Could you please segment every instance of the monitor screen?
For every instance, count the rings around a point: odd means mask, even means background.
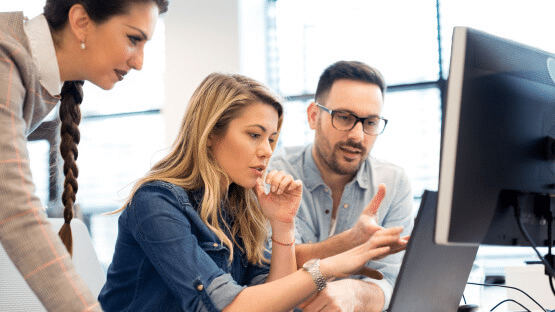
[[[547,229],[545,214],[550,208],[551,194],[555,194],[555,145],[552,140],[555,136],[555,55],[521,44],[466,27],[454,27],[453,39],[442,132],[441,154],[435,236],[436,243],[447,245],[451,244],[476,245],[483,243],[505,245],[526,245],[516,225],[513,202],[519,202],[520,218],[538,245],[546,245]]]

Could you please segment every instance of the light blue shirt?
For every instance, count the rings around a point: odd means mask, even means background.
[[[393,164],[381,161],[370,156],[362,165],[354,179],[346,185],[338,208],[335,235],[343,232],[353,227],[361,213],[374,196],[380,183],[386,184],[386,195],[379,208],[377,214],[378,224],[386,228],[400,226],[404,228],[402,236],[410,235],[413,225],[413,215],[412,211],[413,201],[410,180],[402,168]],[[331,190],[324,182],[312,155],[312,144],[302,147],[286,147],[272,157],[268,167],[268,171],[275,169],[291,174],[295,179],[300,179],[303,183],[303,190],[302,201],[296,217],[296,244],[320,242],[328,238],[333,207],[333,201],[331,195]],[[385,297],[384,309],[388,308],[395,281],[398,275],[404,251],[377,261],[369,261],[367,266],[380,271],[385,275],[383,280],[364,279],[375,283],[383,290]]]

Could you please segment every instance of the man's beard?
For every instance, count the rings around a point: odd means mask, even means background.
[[[339,142],[334,145],[330,155],[328,151],[324,151],[320,146],[322,144],[316,144],[316,152],[320,159],[327,165],[329,169],[338,174],[343,175],[354,175],[360,168],[362,164],[366,159],[368,155],[366,149],[359,143],[355,143],[351,141],[345,142]],[[339,160],[340,156],[337,154],[341,153],[341,147],[347,147],[359,150],[362,156],[360,160],[357,164],[343,165]],[[326,139],[326,143],[330,143],[327,141]],[[329,147],[329,144],[325,145]],[[325,139],[321,137],[320,139]]]

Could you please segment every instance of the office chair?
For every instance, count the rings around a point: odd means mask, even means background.
[[[46,311],[42,304],[27,284],[0,244],[0,311],[26,311]],[[106,280],[106,275],[99,261],[95,251],[86,225],[80,219],[73,219],[71,223],[73,238],[73,255],[72,260],[78,274],[80,275],[95,297],[98,295]],[[51,225],[54,230],[60,229],[64,221],[63,218],[48,218]]]

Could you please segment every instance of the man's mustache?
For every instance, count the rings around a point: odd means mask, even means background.
[[[352,142],[353,141],[348,141],[346,142],[341,142],[337,144],[337,146],[338,148],[347,147],[360,150],[362,154],[366,154],[366,150],[364,146],[360,143]]]

